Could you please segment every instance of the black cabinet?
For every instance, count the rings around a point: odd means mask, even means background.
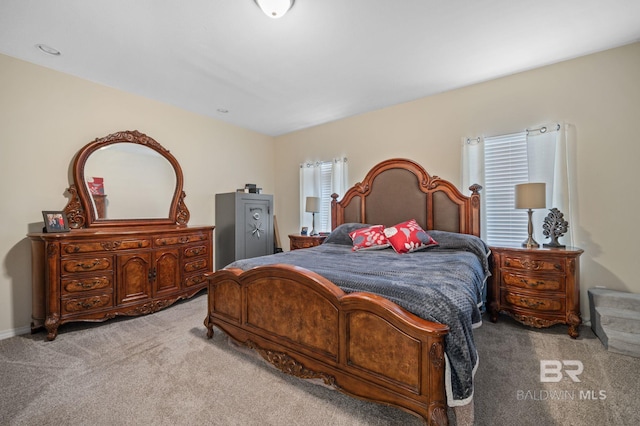
[[[216,194],[215,217],[216,224],[215,239],[215,270],[221,269],[230,263],[236,260],[260,256],[274,253],[273,195],[238,192],[232,193]]]

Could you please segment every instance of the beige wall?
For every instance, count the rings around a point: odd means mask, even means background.
[[[64,191],[69,185],[68,171],[73,154],[90,140],[120,130],[139,130],[155,138],[176,156],[184,168],[186,201],[191,213],[191,224],[214,224],[214,193],[231,191],[247,182],[260,183],[266,193],[273,193],[283,245],[287,246],[286,234],[298,232],[298,164],[305,161],[327,159],[341,154],[349,158],[351,183],[361,180],[372,165],[390,157],[406,157],[418,161],[432,174],[460,183],[460,141],[462,137],[513,132],[547,121],[564,120],[575,125],[578,133],[578,223],[572,223],[578,245],[586,250],[582,258],[582,317],[588,317],[586,289],[598,285],[640,293],[640,284],[635,275],[635,242],[640,240],[635,211],[639,211],[635,174],[640,153],[640,146],[634,138],[640,110],[640,42],[627,46],[410,102],[275,138],[271,138],[192,113],[0,55],[0,185],[2,197],[0,239],[0,337],[28,330],[31,311],[31,281],[29,244],[24,235],[42,221],[40,211],[62,209],[66,203]]]
[[[258,183],[268,193],[274,192],[274,138],[266,136],[183,110],[96,84],[5,56],[0,55],[0,191],[2,202],[0,209],[3,225],[0,229],[0,338],[16,333],[28,331],[31,317],[31,269],[29,241],[24,237],[31,228],[42,227],[42,210],[63,210],[67,201],[65,190],[70,185],[69,172],[72,158],[77,150],[92,140],[120,130],[138,130],[154,138],[174,155],[182,165],[185,180],[186,204],[191,213],[190,225],[214,225],[214,193],[234,191],[248,182]]]
[[[640,208],[637,177],[640,148],[637,137],[640,121],[640,42],[630,45],[399,105],[289,134],[276,139],[276,186],[279,203],[277,211],[281,234],[298,232],[298,164],[310,160],[321,160],[344,155],[349,158],[351,183],[358,182],[375,163],[391,157],[406,157],[416,160],[429,172],[460,184],[460,142],[462,137],[509,133],[549,121],[564,120],[576,126],[578,139],[578,222],[570,224],[576,235],[576,244],[585,250],[581,267],[582,315],[588,317],[587,289],[597,285],[640,293],[640,282],[637,277],[637,250],[635,245],[640,239],[637,215]]]

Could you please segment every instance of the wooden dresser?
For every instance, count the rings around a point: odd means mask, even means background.
[[[73,182],[67,190],[70,196],[64,211],[53,212],[63,220],[66,232],[28,233],[32,247],[32,332],[45,326],[48,340],[55,340],[60,325],[74,321],[103,321],[119,315],[139,315],[152,313],[169,306],[180,299],[191,297],[206,287],[206,274],[213,271],[213,226],[191,227],[187,225],[190,214],[184,202],[183,173],[177,159],[166,149],[151,137],[134,130],[114,133],[90,142],[78,151],[73,161]],[[108,190],[97,195],[89,186],[97,180]],[[60,173],[68,172],[65,165]]]
[[[308,236],[296,234],[289,234],[290,246],[290,250],[302,249],[317,246],[321,244],[326,238],[326,236]]]
[[[107,232],[83,229],[64,233],[36,233],[28,235],[32,243],[32,284],[33,288],[32,325],[33,332],[45,325],[49,341],[55,339],[59,325],[73,321],[101,321],[120,315],[138,315],[152,313],[168,306],[178,300],[192,296],[206,287],[205,273],[212,271],[212,239],[213,227],[192,227],[169,226],[148,228],[118,228]]]
[[[578,337],[581,320],[580,310],[579,259],[583,250],[576,248],[552,248],[490,247],[492,254],[492,276],[489,282],[489,311],[491,321],[496,322],[500,312],[506,313],[524,324],[539,328],[561,323],[569,325],[568,334],[574,338]]]

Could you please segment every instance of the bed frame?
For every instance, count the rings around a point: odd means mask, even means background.
[[[204,321],[209,339],[213,336],[213,326],[218,327],[239,344],[255,350],[265,359],[283,372],[305,379],[320,379],[327,385],[353,396],[398,407],[422,417],[430,425],[448,425],[445,385],[444,339],[449,330],[446,325],[424,320],[408,312],[385,298],[367,293],[344,293],[340,288],[321,276],[305,269],[289,265],[261,266],[244,272],[237,269],[219,270],[208,277],[208,314]],[[391,225],[413,218],[425,229],[433,229],[480,235],[480,185],[470,187],[472,194],[468,197],[463,195],[449,182],[430,175],[417,163],[404,159],[391,159],[378,164],[369,171],[364,180],[348,190],[341,201],[337,201],[337,194],[332,196],[332,229],[343,223],[354,222]]]

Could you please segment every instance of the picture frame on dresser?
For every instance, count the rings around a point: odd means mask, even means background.
[[[60,232],[69,232],[70,230],[68,220],[66,215],[64,211],[42,211],[44,221],[44,225],[43,232],[51,233]]]

